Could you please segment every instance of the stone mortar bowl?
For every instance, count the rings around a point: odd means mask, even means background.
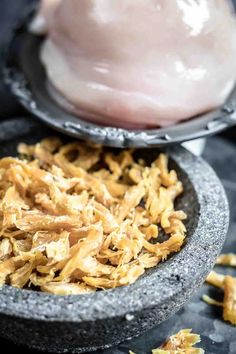
[[[139,335],[165,320],[180,309],[184,304],[201,285],[212,267],[222,247],[227,232],[229,215],[228,205],[223,187],[211,167],[200,158],[194,156],[181,147],[166,150],[171,158],[171,164],[177,171],[184,184],[185,191],[183,195],[177,202],[177,208],[181,208],[188,213],[186,244],[179,253],[173,256],[167,261],[152,269],[132,285],[86,295],[74,296],[58,296],[5,286],[0,289],[0,335],[19,344],[50,352],[67,353],[80,353],[108,347]],[[29,119],[20,118],[0,123],[0,156],[15,154],[17,144],[21,141],[33,143],[44,137],[53,133],[40,123]],[[144,156],[149,159],[153,157],[159,152],[155,148],[144,152]]]

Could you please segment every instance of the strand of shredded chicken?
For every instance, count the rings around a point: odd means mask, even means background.
[[[217,259],[216,264],[218,265],[229,266],[236,267],[236,254],[230,253],[228,254],[221,254]]]
[[[213,299],[206,295],[203,296],[203,300],[210,305],[221,306],[223,307],[223,317],[225,321],[229,321],[231,324],[236,325],[236,278],[231,276],[216,273],[216,272],[212,271],[208,276],[206,280],[208,283],[216,287],[223,289],[224,293],[224,297],[223,302],[220,302]]]
[[[79,142],[70,143],[65,145],[57,138],[46,139],[35,145],[19,144],[19,158],[8,157],[0,159],[0,231],[0,284],[10,284],[18,288],[29,287],[39,289],[50,293],[62,295],[87,293],[99,289],[113,288],[135,282],[148,268],[156,266],[160,262],[165,261],[170,254],[180,251],[185,238],[186,231],[183,221],[187,218],[183,211],[174,209],[174,201],[183,191],[183,187],[174,170],[168,171],[168,157],[161,153],[150,165],[146,165],[143,159],[134,159],[136,152],[129,150],[115,151],[96,146],[89,146]],[[163,243],[159,241],[158,234],[161,229],[166,233],[166,239]]]
[[[201,340],[200,336],[198,334],[190,333],[193,331],[190,329],[183,329],[176,334],[171,336],[170,337],[161,347],[152,350],[152,354],[204,354],[204,350],[200,348],[194,348],[195,344],[199,343]],[[136,354],[131,351],[130,350],[130,354]]]

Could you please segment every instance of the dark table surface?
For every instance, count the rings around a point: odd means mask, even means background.
[[[205,350],[207,354],[236,354],[236,328],[222,321],[221,316],[221,309],[206,305],[201,299],[202,294],[207,294],[218,299],[222,298],[221,292],[205,284],[187,305],[171,318],[162,324],[156,327],[141,337],[121,345],[119,347],[97,352],[97,354],[120,354],[127,353],[131,350],[138,354],[147,354],[154,348],[160,345],[165,338],[183,328],[192,328],[194,332],[198,333],[202,336],[202,341],[201,345]],[[224,252],[236,252],[236,128],[231,130],[219,136],[208,139],[206,148],[204,152],[204,157],[213,167],[221,179],[227,193],[230,205],[231,213],[230,225],[227,240],[224,247]],[[32,3],[32,0],[0,0],[0,47],[7,38],[12,24],[21,13],[26,5]],[[7,90],[1,83],[1,76],[0,78],[0,118],[3,119],[20,114],[25,114],[21,107],[16,103]],[[4,352],[19,353],[22,349],[0,338],[0,348],[5,348]],[[218,270],[236,276],[236,269],[223,268]],[[37,352],[24,349],[24,354],[32,354]]]

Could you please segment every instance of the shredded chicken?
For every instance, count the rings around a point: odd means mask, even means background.
[[[216,287],[221,288],[223,289],[224,287],[224,282],[225,276],[223,274],[219,274],[214,271],[211,271],[207,278],[206,279],[207,282],[212,285]]]
[[[222,306],[223,308],[223,317],[225,321],[229,321],[231,324],[236,325],[236,278],[227,275],[219,274],[215,272],[211,272],[207,278],[206,281],[210,284],[219,288],[223,289],[224,293],[224,298],[222,303],[214,300],[209,297],[205,295],[203,296],[203,300],[210,305]]]
[[[199,343],[201,340],[200,336],[198,334],[190,333],[193,331],[190,329],[183,329],[176,334],[171,336],[161,347],[152,350],[152,354],[204,354],[205,350],[198,348],[194,348],[195,344]],[[130,350],[129,354],[136,354],[131,351]]]
[[[203,301],[210,305],[213,305],[221,307],[223,306],[223,303],[219,301],[215,300],[208,296],[209,295],[204,294],[202,297]]]
[[[174,201],[183,191],[182,183],[178,179],[176,172],[168,170],[168,157],[162,153],[151,165],[146,165],[143,160],[135,158],[137,152],[126,150],[119,152],[99,146],[91,146],[78,142],[69,143],[65,145],[57,138],[46,139],[35,145],[19,144],[19,158],[8,157],[0,159],[0,224],[0,284],[10,284],[19,288],[28,287],[59,295],[82,294],[101,289],[108,289],[133,283],[148,269],[165,260],[173,253],[179,252],[184,242],[186,234],[184,223],[186,215],[183,211],[174,209]],[[163,242],[159,242],[158,236],[161,228],[168,238]]]
[[[228,254],[221,254],[217,259],[216,264],[218,265],[229,266],[236,267],[236,254],[230,253]]]

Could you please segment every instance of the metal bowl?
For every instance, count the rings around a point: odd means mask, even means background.
[[[157,147],[179,143],[214,134],[236,124],[236,87],[225,104],[222,108],[199,116],[192,119],[167,128],[144,130],[130,130],[104,126],[90,123],[75,115],[61,108],[48,93],[48,86],[46,73],[39,59],[39,51],[43,38],[33,35],[28,32],[28,26],[34,10],[28,9],[26,13],[12,29],[12,35],[6,46],[4,54],[4,80],[18,100],[24,107],[36,117],[55,129],[73,137],[101,143],[105,145],[117,147]]]
[[[57,296],[44,293],[18,289],[8,286],[3,286],[0,290],[0,335],[19,344],[51,352],[64,353],[68,352],[79,353],[108,347],[139,335],[166,319],[179,310],[199,288],[212,267],[223,245],[228,228],[229,212],[225,193],[219,180],[210,166],[200,158],[196,157],[182,147],[164,149],[171,156],[171,165],[177,170],[178,174],[184,185],[184,194],[178,199],[176,207],[182,209],[188,214],[186,243],[180,252],[171,257],[167,261],[148,271],[132,285],[85,295],[75,296]],[[0,123],[0,157],[16,154],[16,145],[20,142],[34,143],[44,137],[54,134],[51,130],[36,120],[18,118]],[[144,158],[150,160],[159,153],[159,149],[140,150]]]

